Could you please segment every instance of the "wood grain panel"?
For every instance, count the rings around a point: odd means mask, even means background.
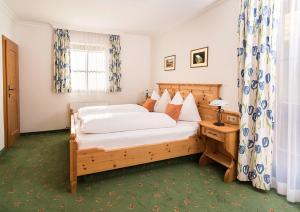
[[[198,136],[192,138],[184,140],[168,142],[161,144],[150,145],[146,145],[130,148],[120,150],[104,151],[97,151],[96,149],[92,149],[89,153],[85,152],[83,155],[80,151],[77,157],[77,175],[79,176],[93,173],[121,168],[135,165],[148,163],[167,159],[182,156],[203,152],[205,146],[198,140]]]
[[[184,83],[186,84],[170,83],[157,83],[158,85],[160,96],[166,88],[172,98],[178,90],[181,94],[184,99],[189,93],[192,93],[194,97],[202,120],[213,121],[217,121],[217,114],[216,109],[218,108],[209,105],[212,100],[220,98],[220,89],[223,84],[192,84]],[[234,112],[224,110],[222,119],[225,123],[238,125],[240,120],[239,114]],[[235,121],[229,121],[232,119],[228,119],[228,116],[234,117]]]

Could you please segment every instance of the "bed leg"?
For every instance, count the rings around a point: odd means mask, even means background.
[[[75,137],[71,138],[73,137],[71,135],[70,144],[70,187],[71,193],[75,193],[77,189],[77,143]]]
[[[70,189],[71,193],[76,193],[77,189],[77,176],[76,179],[70,181]]]

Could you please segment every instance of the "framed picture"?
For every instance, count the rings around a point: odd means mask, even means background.
[[[206,48],[194,49],[196,50],[191,50],[190,57],[190,67],[192,68],[203,67],[207,67],[208,65],[208,47],[204,47]]]
[[[176,56],[174,55],[170,55],[172,56],[165,57],[164,60],[164,70],[166,71],[170,71],[175,70],[176,66]]]

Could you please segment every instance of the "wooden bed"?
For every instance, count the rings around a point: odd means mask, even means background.
[[[110,170],[142,164],[178,157],[200,153],[204,151],[204,145],[201,139],[196,135],[187,139],[178,141],[173,141],[157,144],[139,146],[108,151],[97,148],[93,148],[81,150],[78,149],[78,144],[76,139],[75,118],[73,113],[71,110],[71,124],[70,147],[70,188],[72,193],[77,191],[77,178],[81,176],[104,171]],[[179,90],[184,98],[191,92],[192,92],[196,101],[202,120],[216,120],[216,110],[208,104],[214,99],[219,98],[221,84],[189,84],[167,83],[158,83],[158,87],[160,94],[167,88],[172,98],[175,94]],[[223,117],[230,113],[225,113]]]

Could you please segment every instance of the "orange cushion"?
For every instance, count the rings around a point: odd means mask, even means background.
[[[172,118],[177,122],[178,121],[182,106],[182,104],[180,105],[168,104],[166,109],[165,112],[168,115]]]
[[[153,112],[154,111],[154,107],[156,102],[156,100],[150,99],[151,98],[148,99],[144,102],[143,107],[145,107],[149,112]]]

